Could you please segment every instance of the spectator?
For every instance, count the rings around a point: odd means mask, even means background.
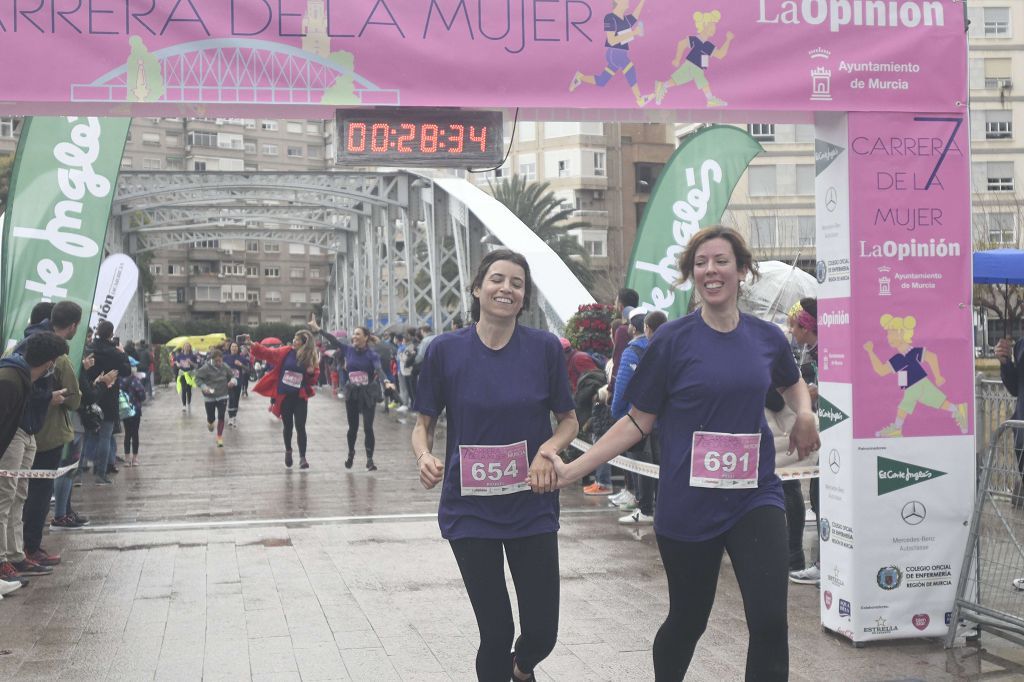
[[[1015,345],[1010,338],[1004,338],[999,340],[995,348],[995,354],[1000,363],[1000,376],[1003,384],[1009,393],[1016,398],[1012,419],[1024,420],[1024,339],[1018,340]],[[1024,475],[1024,431],[1017,429],[1015,433],[1014,447],[1019,471]],[[1018,479],[1013,490],[1013,507],[1018,508],[1024,506],[1024,494],[1022,494],[1022,482]]]
[[[137,350],[136,358],[139,363],[141,377],[141,381],[146,391],[148,398],[152,399],[154,395],[153,370],[154,372],[154,357],[151,349],[148,343],[144,340],[140,340],[136,346]]]
[[[99,485],[109,485],[113,483],[106,475],[113,470],[116,453],[116,444],[113,438],[114,431],[118,421],[118,407],[119,391],[102,391],[98,397],[98,404],[103,412],[103,422],[97,433],[87,432],[84,441],[84,455],[87,461],[93,461],[95,481]],[[92,383],[100,376],[116,369],[118,379],[129,376],[131,372],[128,356],[113,343],[113,326],[109,321],[103,320],[97,326],[92,351],[96,362],[86,377]]]
[[[560,341],[563,351],[566,356],[566,361],[571,391],[575,394],[577,390],[579,380],[585,373],[598,370],[598,366],[591,356],[578,350],[573,348],[569,340],[563,337]]]
[[[59,467],[65,446],[75,438],[70,415],[80,406],[81,397],[77,376],[68,356],[63,355],[56,360],[51,389],[64,391],[62,404],[49,406],[41,429],[35,436],[37,450],[32,467],[36,470],[53,470]],[[27,483],[27,494],[23,510],[23,534],[25,559],[43,566],[53,566],[60,563],[60,555],[49,555],[41,546],[43,531],[54,491],[54,479],[30,479]],[[25,329],[25,340],[14,351],[19,351],[31,336],[44,332],[52,332],[66,341],[71,341],[77,332],[82,316],[82,307],[71,301],[61,301],[52,306],[48,318]]]
[[[0,444],[5,446],[0,459],[0,470],[31,469],[36,450],[34,433],[41,428],[50,404],[59,405],[63,400],[63,391],[51,391],[48,379],[60,357],[68,353],[68,344],[64,339],[51,332],[41,332],[28,338],[21,348],[21,353],[13,353],[0,361]],[[0,580],[13,581],[31,573],[49,573],[52,569],[38,566],[24,558],[22,513],[27,491],[26,479],[0,478]]]
[[[618,292],[615,304],[615,310],[624,324],[613,332],[613,353],[612,358],[613,364],[609,380],[609,390],[613,395],[618,367],[621,356],[632,337],[627,325],[630,311],[639,305],[639,295],[635,290],[624,288]]]

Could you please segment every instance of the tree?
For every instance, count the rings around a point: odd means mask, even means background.
[[[14,157],[12,154],[7,156],[0,156],[0,214],[4,213],[6,206],[8,193],[10,188],[10,181],[13,167]]]
[[[994,195],[984,192],[975,203],[972,219],[972,248],[974,252],[1005,248],[1024,249],[1024,198],[1015,193]],[[1003,321],[998,326],[998,334],[1002,335],[1005,327],[1013,334],[1024,318],[1024,288],[1015,285],[995,284],[974,284],[973,289],[973,305],[984,312],[987,317]],[[987,346],[993,345],[995,340],[982,338],[981,342]]]
[[[496,199],[507,207],[557,254],[583,286],[589,290],[594,283],[594,276],[590,268],[590,256],[575,236],[568,234],[570,230],[589,227],[589,223],[579,221],[569,222],[574,209],[565,205],[549,188],[549,183],[528,182],[523,176],[516,174],[495,184],[489,182],[491,193]]]

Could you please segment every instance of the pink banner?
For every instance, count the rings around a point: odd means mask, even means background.
[[[855,438],[940,436],[973,432],[973,371],[970,208],[965,192],[970,185],[967,120],[963,115],[850,114],[849,123],[852,289],[855,293],[852,314],[856,380],[853,385],[853,429]]]
[[[851,352],[851,298],[840,298],[838,299],[818,299],[818,323],[820,344],[819,353],[819,374],[822,381],[838,383],[853,383],[853,356]],[[828,330],[827,334],[822,332]]]
[[[11,66],[0,73],[0,94],[9,113],[179,114],[190,112],[247,115],[274,113],[279,105],[304,106],[380,105],[612,110],[651,109],[726,111],[865,111],[958,110],[966,101],[966,40],[962,3],[951,0],[729,0],[703,4],[658,0],[115,0],[75,2],[0,0],[0,63]]]

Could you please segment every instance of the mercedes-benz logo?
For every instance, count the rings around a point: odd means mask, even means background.
[[[837,449],[832,449],[829,453],[828,459],[829,467],[833,474],[837,474],[840,470],[840,457],[839,453]]]
[[[925,505],[918,501],[910,501],[904,505],[901,511],[901,517],[903,521],[909,525],[917,525],[921,523],[925,520],[927,513]]]
[[[834,212],[838,203],[838,194],[835,187],[829,187],[826,192],[825,199],[825,203],[826,209],[830,212]]]

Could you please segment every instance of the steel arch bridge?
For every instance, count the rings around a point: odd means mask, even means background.
[[[197,41],[175,45],[149,53],[158,62],[164,93],[157,101],[175,103],[344,104],[386,105],[397,106],[401,103],[399,90],[381,88],[351,69],[330,59],[292,46],[253,39],[233,38]],[[98,76],[92,83],[71,85],[71,101],[78,102],[136,101],[131,92],[129,63]],[[354,102],[342,102],[324,96],[340,79],[351,79]]]
[[[309,173],[305,172],[133,172],[121,172],[114,198],[107,250],[135,255],[156,249],[181,247],[194,242],[219,239],[257,239],[319,246],[332,254],[330,273],[323,282],[325,326],[349,328],[362,323],[374,329],[393,324],[448,326],[457,315],[467,320],[471,302],[468,288],[481,257],[499,244],[523,253],[531,265],[537,304],[526,317],[530,325],[560,331],[578,306],[594,300],[555,253],[503,205],[462,179],[433,179],[406,171]],[[142,301],[137,297],[133,310],[140,332],[144,317]]]

